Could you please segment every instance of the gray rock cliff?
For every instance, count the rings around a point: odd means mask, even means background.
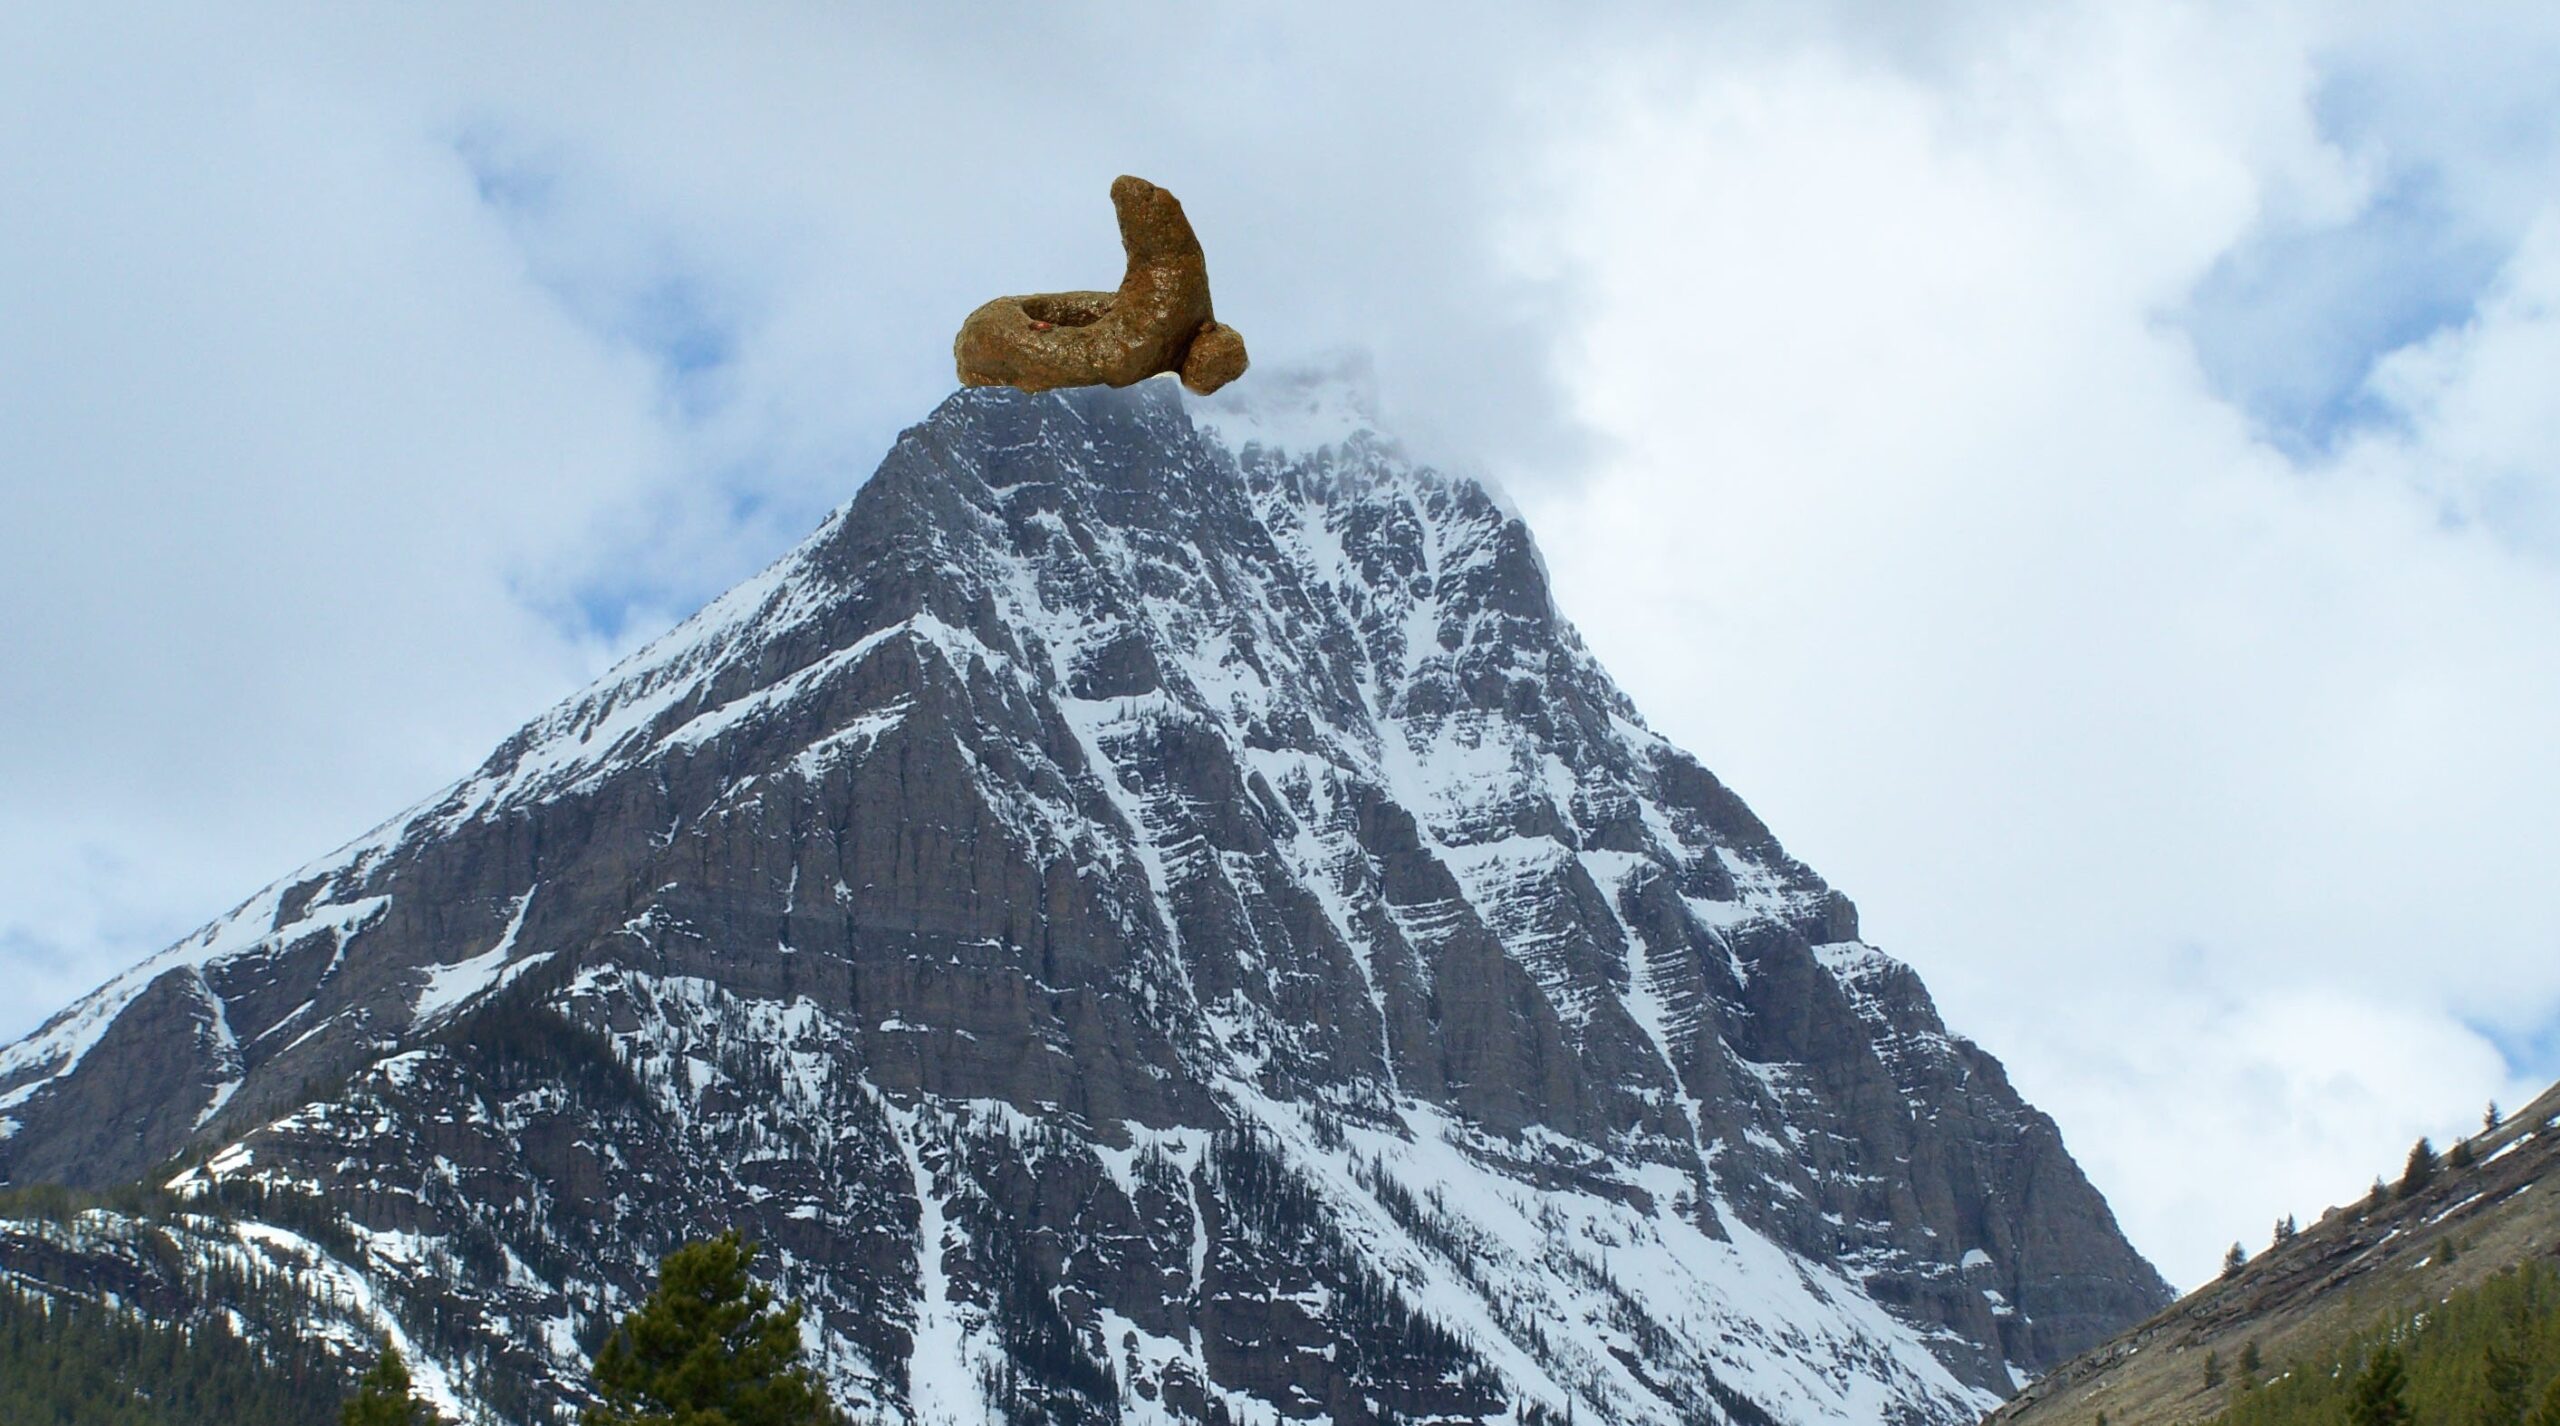
[[[803,546],[514,736],[454,788],[258,896],[0,1053],[0,1179],[102,1186],[152,1176],[243,1213],[234,1248],[273,1252],[283,1233],[361,1283],[437,1389],[524,1421],[577,1399],[584,1350],[644,1288],[658,1252],[733,1223],[768,1243],[781,1286],[805,1299],[825,1370],[859,1420],[1969,1421],[2024,1379],[2158,1309],[2169,1293],[1996,1060],[1945,1029],[1915,974],[1859,941],[1855,913],[1699,763],[1651,733],[1555,609],[1528,529],[1480,485],[1415,465],[1361,424],[1283,441],[1156,382],[1121,391],[964,391],[902,436],[875,476]]]

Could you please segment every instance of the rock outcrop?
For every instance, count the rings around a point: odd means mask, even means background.
[[[1128,263],[1123,279],[1115,292],[1081,291],[1002,297],[979,306],[964,322],[953,344],[958,376],[964,386],[1010,386],[1033,392],[1080,386],[1122,387],[1171,371],[1193,392],[1208,394],[1240,377],[1249,364],[1241,335],[1214,318],[1203,250],[1177,199],[1169,191],[1125,174],[1110,187]]]

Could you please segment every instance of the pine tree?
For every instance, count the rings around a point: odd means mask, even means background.
[[[2555,1378],[2547,1389],[2531,1415],[2526,1418],[2525,1426],[2560,1426],[2560,1378]]]
[[[747,1277],[758,1248],[732,1230],[717,1238],[688,1243],[661,1259],[659,1287],[606,1340],[596,1356],[592,1379],[604,1403],[581,1414],[581,1426],[680,1426],[716,1421],[721,1426],[839,1426],[842,1420],[800,1358],[800,1305],[774,1306],[772,1291]]]
[[[2241,1274],[2246,1265],[2248,1256],[2244,1247],[2239,1242],[2234,1242],[2225,1255],[2222,1276],[2226,1279],[2234,1278]]]
[[[431,1407],[413,1397],[411,1376],[399,1351],[388,1339],[383,1340],[375,1363],[359,1381],[356,1393],[345,1402],[341,1411],[342,1426],[431,1426],[440,1419]]]
[[[2473,1167],[2476,1161],[2475,1152],[2469,1140],[2458,1140],[2446,1155],[2445,1164],[2449,1170],[2462,1171]]]
[[[2504,1119],[2497,1102],[2493,1099],[2487,1103],[2483,1118],[2483,1132],[2494,1131],[2501,1126]]]
[[[2204,1384],[2209,1390],[2222,1386],[2225,1376],[2217,1350],[2209,1350],[2204,1365]]]
[[[2297,1236],[2298,1228],[2295,1217],[2289,1213],[2275,1223],[2271,1240],[2271,1246],[2280,1247],[2290,1242]]]
[[[2524,1415],[2529,1381],[2528,1363],[2511,1342],[2493,1339],[2483,1352],[2480,1373],[2489,1419],[2501,1423],[2514,1423]]]
[[[2412,1147],[2404,1168],[2404,1174],[2398,1185],[2398,1196],[2405,1199],[2424,1189],[2435,1177],[2439,1167],[2439,1159],[2429,1139],[2422,1136]]]
[[[2376,1350],[2354,1382],[2350,1391],[2347,1420],[2350,1426],[2411,1426],[2413,1418],[2407,1399],[2407,1386],[2403,1357],[2397,1346],[2386,1344]]]
[[[2254,1379],[2263,1370],[2263,1358],[2258,1343],[2253,1339],[2245,1343],[2240,1362],[2240,1368],[2244,1377],[2244,1384],[2254,1384]]]

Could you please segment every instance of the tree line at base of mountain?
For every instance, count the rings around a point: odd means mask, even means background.
[[[2252,1349],[2237,1363],[2211,1358],[2202,1369],[2232,1392],[2229,1404],[2212,1426],[2392,1426],[2415,1422],[2475,1426],[2560,1426],[2560,1272],[2539,1261],[2511,1268],[2408,1317],[2355,1338],[2320,1360],[2279,1364],[2260,1362]]]
[[[659,1286],[608,1336],[594,1358],[591,1380],[598,1400],[578,1414],[580,1426],[844,1426],[815,1374],[802,1361],[801,1306],[776,1302],[774,1292],[748,1276],[758,1249],[734,1231],[688,1243],[661,1259]],[[385,1341],[373,1365],[341,1408],[340,1426],[445,1426],[444,1419],[416,1396],[404,1359]]]
[[[178,1325],[150,1322],[102,1306],[0,1289],[0,1422],[55,1426],[328,1426],[338,1420],[338,1399],[348,1385],[343,1371],[315,1348],[291,1346],[266,1351],[236,1336],[221,1317]]]
[[[243,1339],[218,1312],[174,1324],[151,1321],[126,1311],[0,1282],[0,1421],[13,1426],[450,1426],[416,1392],[405,1361],[387,1340],[351,1388],[346,1366],[313,1341]],[[580,1415],[581,1426],[638,1426],[716,1420],[726,1426],[841,1426],[842,1418],[801,1360],[800,1307],[782,1303],[747,1274],[758,1249],[734,1232],[685,1245],[662,1259],[659,1286],[607,1337],[594,1362],[593,1385],[600,1400]]]
[[[451,1426],[417,1392],[404,1358],[387,1339],[351,1389],[345,1358],[294,1334],[297,1304],[277,1297],[288,1285],[250,1269],[194,1263],[192,1276],[224,1275],[223,1293],[175,1325],[0,1280],[0,1423],[84,1426]],[[659,1286],[596,1346],[582,1426],[643,1426],[704,1421],[729,1426],[842,1426],[843,1419],[801,1357],[800,1309],[748,1277],[758,1248],[734,1231],[682,1246],[661,1260]],[[1311,1187],[1256,1133],[1230,1130],[1213,1138],[1201,1182],[1243,1245],[1284,1240],[1309,1249],[1342,1330],[1341,1385],[1372,1398],[1413,1392],[1487,1414],[1501,1404],[1500,1384],[1459,1339],[1351,1253]],[[1092,1358],[1056,1304],[1056,1284],[1022,1242],[999,1254],[992,1325],[1003,1348],[1001,1375],[984,1383],[1000,1419],[1018,1426],[1063,1422],[1102,1426],[1118,1418],[1119,1386],[1107,1358]],[[334,1244],[346,1236],[314,1202],[248,1185],[225,1185],[223,1194],[138,1190],[95,1194],[44,1186],[0,1191],[4,1214],[59,1234],[101,1210],[165,1226],[185,1218],[224,1223],[243,1210],[285,1215]],[[1767,1421],[1754,1404],[1706,1384],[1737,1422]],[[1397,1401],[1367,1399],[1363,1419],[1403,1420]],[[493,1404],[509,1420],[538,1415],[529,1399]],[[156,1236],[144,1238],[145,1251],[176,1256],[177,1246]],[[239,1319],[269,1324],[252,1342],[232,1325]],[[444,1336],[431,1330],[419,1339],[434,1350]],[[404,1320],[412,1336],[431,1324]]]

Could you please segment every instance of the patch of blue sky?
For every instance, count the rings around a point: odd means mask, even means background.
[[[619,657],[662,631],[670,621],[691,613],[803,536],[819,515],[768,493],[769,471],[735,469],[701,473],[703,499],[683,506],[688,518],[718,517],[723,527],[715,536],[683,540],[687,555],[666,557],[664,529],[627,537],[628,546],[597,562],[591,574],[556,588],[524,580],[511,586],[515,598],[571,638]]]
[[[2560,30],[2546,36],[2495,17],[2448,15],[2413,36],[2383,30],[2325,55],[2311,109],[2317,135],[2371,175],[2365,202],[2341,220],[2315,220],[2277,208],[2205,275],[2173,318],[2187,331],[2215,391],[2249,416],[2263,437],[2299,460],[2314,461],[2357,432],[2392,422],[2397,413],[2368,387],[2372,371],[2392,352],[2469,320],[2550,198],[2560,167],[2560,95],[2547,78],[2560,54]]]
[[[555,623],[570,632],[583,635],[618,656],[638,644],[636,625],[642,615],[655,615],[663,609],[669,591],[657,582],[591,581],[572,589],[566,607],[549,611]]]
[[[739,352],[741,303],[706,264],[688,259],[677,243],[613,201],[597,182],[580,177],[565,161],[503,128],[485,124],[465,129],[452,143],[483,204],[498,218],[527,260],[527,271],[572,319],[607,342],[638,351],[654,364],[681,420],[699,422],[714,414],[723,396],[722,374]]]
[[[2501,1025],[2478,1019],[2465,1019],[2465,1025],[2490,1043],[2498,1052],[2513,1075],[2529,1082],[2560,1081],[2560,1008],[2553,1015],[2529,1026]]]
[[[2484,232],[2449,196],[2440,172],[2425,165],[2389,171],[2370,199],[2348,222],[2322,226],[2279,224],[2264,227],[2225,255],[2196,287],[2180,319],[2216,392],[2248,414],[2261,436],[2300,461],[2326,455],[2347,435],[2396,419],[2389,404],[2374,397],[2367,378],[2388,354],[2467,320],[2509,256],[2512,239]]]
[[[662,382],[680,417],[689,422],[703,421],[717,409],[726,395],[725,370],[738,354],[737,323],[695,275],[668,272],[644,287],[622,294],[607,328],[617,338],[645,352],[660,370]]]
[[[481,204],[507,215],[532,216],[551,210],[557,202],[552,172],[515,151],[505,142],[504,131],[488,126],[472,126],[455,137],[452,147],[469,172]]]
[[[595,177],[519,134],[494,125],[466,128],[452,143],[480,198],[525,258],[527,272],[573,321],[601,342],[646,358],[665,402],[661,412],[680,444],[714,420],[734,393],[733,375],[742,339],[742,304],[721,274],[623,205]],[[732,453],[685,474],[727,524],[724,532],[692,531],[686,541],[709,561],[670,559],[648,548],[658,536],[642,533],[637,546],[596,562],[600,572],[561,591],[518,587],[517,597],[570,636],[620,653],[655,633],[667,618],[692,610],[786,543],[793,533],[764,528],[795,512],[776,511],[765,487],[774,474],[764,453]]]

